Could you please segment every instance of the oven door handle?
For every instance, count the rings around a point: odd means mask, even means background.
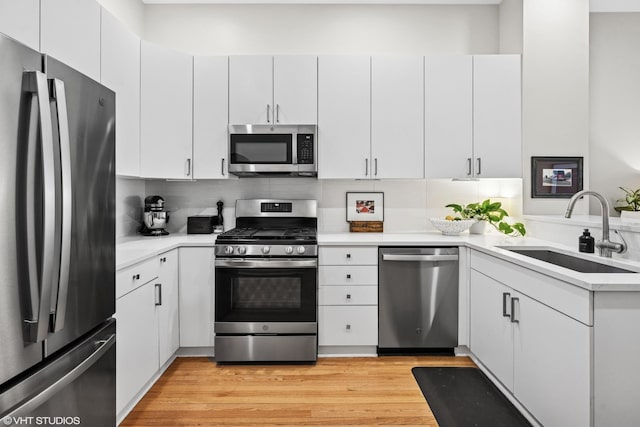
[[[238,269],[243,268],[317,268],[317,259],[313,258],[307,259],[292,259],[288,258],[274,259],[253,259],[239,258],[223,259],[217,258],[215,261],[215,267],[234,268]]]

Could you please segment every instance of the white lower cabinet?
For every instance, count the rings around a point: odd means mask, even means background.
[[[326,246],[319,249],[319,307],[318,344],[322,347],[373,347],[377,346],[378,329],[377,247],[334,247]]]
[[[117,281],[126,281],[125,285],[117,283],[115,288],[127,291],[116,299],[117,338],[116,375],[116,408],[119,420],[125,416],[139,394],[163,365],[173,356],[179,345],[178,312],[178,260],[177,251],[175,249],[117,273]],[[132,277],[134,284],[137,276],[151,279],[136,286],[129,283]],[[155,268],[152,272],[149,267],[155,264]]]
[[[551,280],[542,275],[532,274],[529,270],[506,267],[501,271],[500,261],[491,261],[485,266],[484,262],[475,262],[472,254],[472,268],[470,274],[470,350],[504,387],[544,426],[589,426],[591,421],[591,352],[592,328],[552,307],[523,293],[532,290],[544,299],[561,301],[562,297],[555,298],[544,286]],[[514,272],[513,281],[504,279]]]
[[[181,247],[179,251],[180,279],[180,347],[210,347],[214,345],[214,334],[213,330],[214,316],[214,249],[210,247]]]

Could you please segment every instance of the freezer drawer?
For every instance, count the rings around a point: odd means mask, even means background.
[[[458,343],[458,247],[446,247],[442,248],[379,248],[379,352],[383,353],[387,349],[453,349]]]

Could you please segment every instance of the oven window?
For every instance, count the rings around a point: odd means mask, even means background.
[[[315,322],[317,318],[317,281],[316,276],[317,268],[228,268],[216,267],[215,310],[216,322],[299,322],[304,321]]]
[[[292,134],[232,134],[230,140],[230,145],[231,163],[238,164],[292,164]]]

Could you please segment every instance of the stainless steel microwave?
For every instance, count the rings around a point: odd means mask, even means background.
[[[239,176],[317,176],[317,125],[283,125],[275,124],[273,125],[229,125],[229,172]]]

